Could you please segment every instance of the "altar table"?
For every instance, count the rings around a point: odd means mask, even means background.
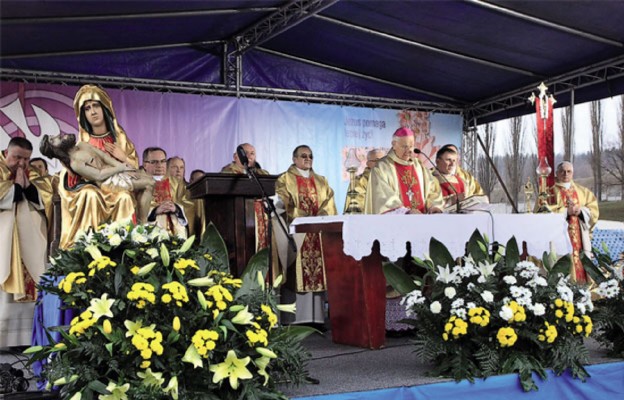
[[[328,298],[332,331],[332,340],[336,343],[374,349],[383,347],[385,343],[385,327],[386,283],[381,266],[383,256],[393,261],[406,255],[406,242],[411,242],[411,255],[423,258],[428,254],[430,241],[432,237],[445,244],[454,258],[464,256],[465,244],[476,229],[487,236],[491,243],[497,242],[503,245],[514,235],[518,243],[526,242],[529,254],[541,257],[544,251],[554,250],[559,254],[567,254],[572,250],[567,231],[567,223],[563,214],[498,214],[480,213],[455,215],[447,214],[423,215],[351,215],[295,218],[290,227],[292,234],[322,233],[322,244],[326,270]]]

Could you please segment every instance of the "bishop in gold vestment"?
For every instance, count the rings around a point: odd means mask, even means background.
[[[372,169],[366,198],[365,213],[370,214],[381,214],[390,212],[407,213],[440,213],[444,203],[439,184],[428,169],[424,168],[418,159],[413,157],[414,135],[409,128],[399,128],[393,136],[392,147],[387,156],[378,161],[376,167]]]
[[[98,187],[67,170],[63,170],[60,175],[59,192],[61,199],[62,223],[60,247],[67,248],[72,245],[77,233],[110,220],[115,221],[133,218],[136,204],[133,195],[128,191],[111,191]],[[138,168],[138,157],[134,146],[121,126],[117,122],[111,99],[105,91],[95,85],[85,85],[79,89],[74,100],[74,108],[79,124],[79,140],[87,142],[112,156],[116,159],[134,168]]]
[[[591,255],[591,241],[590,234],[599,217],[598,201],[595,196],[589,189],[577,184],[573,180],[573,167],[570,162],[564,161],[558,165],[556,172],[556,184],[554,189],[555,199],[554,205],[551,205],[552,212],[567,213],[568,231],[573,249],[572,256],[572,269],[570,275],[575,282],[582,283],[586,283],[590,280],[583,267],[580,258],[581,252],[585,252],[588,256]]]

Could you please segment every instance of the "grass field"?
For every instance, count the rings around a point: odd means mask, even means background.
[[[599,220],[607,220],[623,222],[624,220],[624,201],[613,201],[609,202],[599,202],[599,213],[600,211]]]

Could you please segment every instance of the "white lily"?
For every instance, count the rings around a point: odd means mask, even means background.
[[[438,275],[436,279],[437,281],[441,281],[448,284],[453,282],[457,276],[457,271],[451,272],[451,270],[447,264],[446,267],[442,268],[441,266],[437,266],[438,271]]]

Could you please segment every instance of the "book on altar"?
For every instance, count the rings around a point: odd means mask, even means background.
[[[492,210],[492,205],[489,204],[489,200],[487,196],[483,195],[474,195],[466,198],[460,201],[459,205],[460,212],[464,212],[469,213],[475,211],[488,211],[488,212]],[[443,212],[446,213],[457,213],[457,205],[455,204],[444,207]]]

